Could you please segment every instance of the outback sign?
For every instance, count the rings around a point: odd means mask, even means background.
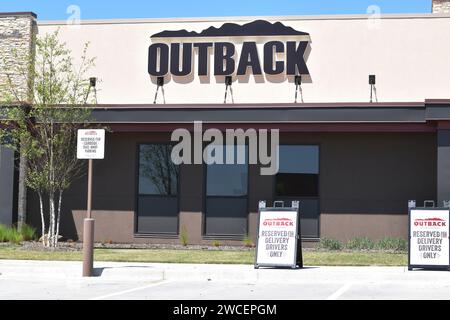
[[[277,218],[275,219],[266,219],[263,221],[263,225],[266,226],[289,226],[293,227],[294,225],[294,223],[292,219],[288,218]]]
[[[306,64],[305,55],[309,41],[309,34],[295,30],[279,22],[273,23],[262,20],[258,20],[242,25],[226,23],[219,28],[211,27],[199,33],[185,30],[171,31],[165,31],[152,35],[153,44],[149,48],[148,73],[152,76],[165,76],[169,74],[176,76],[186,76],[196,72],[198,76],[206,76],[212,74],[216,76],[224,76],[233,75],[242,76],[250,73],[254,75],[277,75],[281,74],[292,75],[310,75]],[[271,40],[264,42],[262,51],[258,51],[257,41],[245,41],[250,39]],[[236,38],[240,44],[240,53],[236,48],[236,44],[226,41],[230,38]],[[193,70],[194,65],[198,65],[197,70]],[[213,57],[211,62],[210,56],[211,52]],[[213,69],[210,71],[210,63]]]
[[[285,210],[268,210],[260,209],[259,216],[259,223],[257,247],[255,266],[280,266],[289,267],[296,266],[297,258],[297,241],[298,231],[297,226],[298,212],[293,210],[285,211],[288,209],[282,208]]]
[[[417,208],[410,210],[410,248],[409,252],[410,266],[417,266],[421,267],[428,266],[433,266],[448,267],[450,262],[449,257],[450,250],[449,245],[449,209],[421,209]]]

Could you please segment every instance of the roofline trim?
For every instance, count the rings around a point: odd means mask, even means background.
[[[295,109],[336,108],[396,108],[400,107],[407,108],[425,108],[425,103],[421,102],[394,102],[390,103],[386,102],[373,103],[367,102],[356,103],[355,101],[350,103],[245,103],[225,104],[221,103],[201,104],[100,104],[89,106],[95,109],[125,110],[128,109],[160,109],[164,110],[171,109],[183,109],[187,110],[198,109],[229,109],[233,110],[252,109],[276,109],[280,108],[291,109]]]

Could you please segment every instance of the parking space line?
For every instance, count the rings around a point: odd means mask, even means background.
[[[173,281],[167,280],[164,280],[157,282],[144,286],[130,289],[105,295],[98,297],[92,298],[89,300],[101,300],[116,296],[118,296],[137,291],[142,290],[153,287],[165,284],[172,282]]]
[[[349,289],[352,285],[352,283],[348,283],[339,288],[339,289],[329,296],[328,296],[326,300],[335,300],[337,299]]]

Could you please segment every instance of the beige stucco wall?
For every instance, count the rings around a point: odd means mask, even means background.
[[[377,89],[379,101],[422,101],[427,98],[450,98],[450,58],[450,15],[386,15],[377,20],[364,15],[341,17],[343,16],[284,18],[264,18],[272,22],[279,21],[297,30],[311,33],[311,51],[307,62],[313,82],[303,84],[304,102],[360,102],[369,100],[368,74],[377,74]],[[200,31],[211,26],[219,27],[225,22],[246,23],[257,18],[234,19],[229,21],[225,19],[148,20],[132,23],[128,21],[86,22],[78,27],[54,23],[40,23],[39,30],[41,35],[60,28],[60,39],[66,42],[75,55],[79,55],[85,42],[91,42],[90,54],[97,57],[97,65],[91,74],[100,78],[98,97],[100,103],[153,103],[155,88],[147,72],[148,48],[152,42],[150,36],[160,31],[182,29]],[[222,103],[224,95],[224,86],[212,75],[207,83],[201,83],[197,74],[165,84],[166,103]],[[235,102],[246,103],[271,102],[294,102],[294,84],[282,79],[278,84],[265,80],[259,83],[251,76],[233,84]],[[262,46],[267,39],[258,38],[259,55],[262,62]],[[237,41],[236,48],[239,53],[241,44]],[[236,42],[236,39],[223,39],[219,40]],[[197,70],[195,60],[193,70]]]
[[[7,98],[15,100],[26,100],[27,76],[19,72],[18,65],[26,66],[28,60],[33,49],[33,45],[32,38],[33,34],[36,30],[35,25],[35,18],[30,14],[26,13],[22,14],[0,15],[0,101],[5,101]],[[13,86],[9,85],[8,75],[13,84]],[[13,94],[10,88],[14,88],[17,93]]]

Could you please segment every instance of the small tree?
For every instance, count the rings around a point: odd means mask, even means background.
[[[64,44],[58,41],[58,31],[36,39],[36,55],[27,59],[28,63],[14,66],[8,74],[20,74],[27,76],[29,88],[28,93],[18,88],[9,75],[7,85],[1,95],[8,96],[11,104],[3,109],[3,126],[0,130],[0,135],[6,140],[6,145],[17,151],[27,159],[26,180],[27,186],[38,193],[39,199],[43,245],[52,247],[57,246],[60,224],[63,193],[83,171],[83,163],[76,159],[77,129],[87,126],[91,113],[88,104],[94,103],[90,98],[91,84],[86,75],[88,71],[94,64],[94,59],[86,57],[88,44],[85,45],[81,60],[76,68],[71,53]],[[44,200],[47,196],[47,206]],[[49,224],[47,229],[46,220]]]

